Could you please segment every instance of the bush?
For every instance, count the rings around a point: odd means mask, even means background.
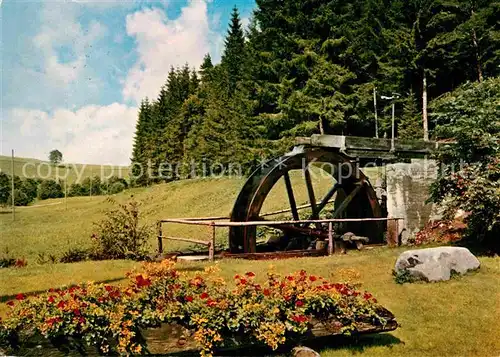
[[[431,198],[434,202],[447,204],[447,217],[451,217],[457,209],[461,209],[469,213],[464,223],[467,223],[466,237],[471,241],[479,242],[488,249],[500,251],[500,109],[498,102],[500,96],[500,78],[487,79],[481,83],[470,83],[463,86],[454,92],[436,100],[432,105],[433,117],[438,125],[435,132],[438,138],[453,139],[455,143],[441,147],[437,154],[437,158],[443,169],[439,172],[439,176],[431,189]]]
[[[32,201],[23,191],[19,189],[15,189],[14,192],[14,204],[17,206],[26,206]],[[8,198],[8,203],[12,202],[12,199],[10,194]]]
[[[37,180],[30,178],[26,178],[28,179],[23,180],[21,185],[20,190],[26,194],[30,201],[30,202],[34,200],[37,196],[39,182],[38,184]]]
[[[116,194],[121,192],[125,190],[126,188],[126,186],[121,182],[114,182],[109,188],[108,194]]]
[[[72,197],[83,196],[87,196],[88,194],[88,192],[86,192],[83,186],[77,183],[72,183],[74,184],[71,184],[68,192],[68,196]]]
[[[79,248],[70,248],[70,249],[65,252],[64,252],[59,261],[62,263],[70,263],[83,261],[87,259],[89,255],[89,251],[85,249]]]
[[[75,347],[94,346],[103,354],[130,354],[147,352],[147,345],[142,333],[143,328],[156,327],[163,323],[176,323],[193,332],[193,338],[201,348],[201,355],[211,355],[217,348],[238,343],[268,345],[272,350],[290,341],[297,341],[310,334],[313,320],[331,320],[340,333],[349,335],[361,326],[383,327],[387,320],[383,317],[381,308],[371,294],[358,291],[348,284],[329,282],[303,271],[285,276],[269,273],[263,284],[257,284],[253,272],[234,276],[235,288],[231,287],[218,274],[216,267],[209,267],[198,275],[183,275],[175,269],[174,263],[167,260],[160,263],[147,263],[142,273],[129,274],[129,286],[118,286],[89,284],[62,290],[51,290],[43,295],[28,299],[20,293],[16,298],[18,302],[8,302],[12,309],[0,326],[0,345],[11,347],[18,341],[26,341],[39,335],[60,346]]]
[[[92,239],[93,243],[91,251],[91,259],[144,259],[147,255],[147,245],[151,232],[151,227],[147,225],[140,225],[139,203],[133,200],[125,204],[119,204],[117,209],[113,209],[106,212],[106,217],[101,221],[95,224],[98,232],[92,235]],[[111,198],[109,201],[115,203]]]
[[[38,189],[38,197],[43,200],[46,199],[53,198],[57,198],[64,197],[64,193],[59,183],[53,180],[44,180],[40,185]]]

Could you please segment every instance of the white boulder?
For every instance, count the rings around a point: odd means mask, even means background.
[[[398,274],[408,272],[412,279],[432,282],[449,280],[453,273],[460,274],[464,274],[469,271],[478,269],[480,266],[480,262],[467,248],[459,247],[437,247],[423,249],[404,251],[398,258],[395,264],[395,272]]]

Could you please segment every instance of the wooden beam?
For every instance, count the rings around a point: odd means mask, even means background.
[[[355,196],[360,190],[362,187],[362,185],[357,185],[346,198],[335,211],[333,214],[333,218],[335,218],[343,212]]]
[[[298,223],[317,223],[340,222],[359,222],[382,221],[388,221],[397,219],[400,220],[404,218],[335,218],[331,219],[307,220],[300,220],[296,221],[292,220],[274,221],[255,221],[233,222],[215,222],[197,221],[174,219],[167,219],[161,220],[161,222],[176,223],[184,224],[189,225],[203,225],[207,226],[214,225],[220,227],[227,227],[250,226],[257,226],[268,225],[266,226],[287,224],[288,225]]]
[[[294,220],[299,220],[300,218],[299,217],[295,199],[291,182],[288,172],[285,172],[284,176],[285,184],[287,192],[290,205],[290,209]]]

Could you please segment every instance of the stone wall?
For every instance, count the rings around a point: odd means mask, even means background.
[[[401,243],[406,243],[409,236],[414,234],[426,224],[430,220],[436,218],[436,209],[434,205],[425,203],[429,196],[429,188],[431,184],[435,179],[437,174],[437,167],[435,161],[423,159],[411,160],[411,163],[402,163],[390,164],[385,167],[385,189],[387,197],[387,211],[389,217],[400,217],[404,218],[404,224],[400,224]]]

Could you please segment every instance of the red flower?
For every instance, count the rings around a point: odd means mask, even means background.
[[[305,276],[307,274],[305,270],[301,270],[300,272],[300,276]]]
[[[151,285],[151,281],[149,278],[145,278],[141,275],[137,275],[136,278],[136,283],[139,288],[149,286]]]
[[[293,276],[289,276],[286,278],[290,281],[293,281],[294,279],[294,277]]]
[[[217,305],[217,302],[211,299],[208,299],[206,303],[208,305],[206,306],[213,307]]]
[[[372,302],[373,300],[373,303],[377,303],[378,302],[377,299],[373,298]]]
[[[295,305],[298,307],[302,307],[304,304],[304,302],[300,300],[296,301]]]
[[[73,311],[74,315],[79,316],[81,315],[81,313],[79,309],[74,309]]]
[[[50,288],[49,291],[50,292],[55,292],[55,289],[54,288]]]
[[[252,272],[247,272],[245,275],[251,278],[256,276],[255,275],[253,272]]]
[[[15,298],[16,298],[16,300],[20,301],[25,299],[25,295],[21,293],[20,293],[18,294],[17,294]]]
[[[87,321],[86,320],[84,317],[80,317],[79,319],[79,323],[82,324],[83,324]]]
[[[295,315],[291,317],[293,321],[300,323],[305,322],[309,321],[308,320],[308,318],[306,316],[302,315]]]
[[[63,309],[66,305],[66,302],[64,301],[60,301],[57,305],[57,306],[59,309]]]
[[[81,305],[82,308],[84,308],[88,306],[84,301]]]
[[[243,278],[241,279],[240,280],[240,284],[245,285],[247,282],[247,280]]]
[[[201,294],[200,293],[200,298],[203,299],[207,299],[209,297],[208,293],[204,292]]]
[[[313,282],[317,280],[317,277],[312,275],[309,277],[309,279],[312,283]]]
[[[12,301],[8,301],[7,304],[8,306],[13,307],[14,305],[14,301],[10,300]]]
[[[102,303],[106,301],[107,300],[103,297],[99,297],[98,300],[98,302]]]
[[[291,300],[291,296],[285,295],[284,297],[285,301],[290,301]]]
[[[118,290],[114,290],[116,291],[113,291],[108,295],[112,298],[116,298],[120,297],[120,291]]]
[[[266,296],[269,296],[270,294],[270,290],[266,288],[266,289],[263,290],[263,294]]]
[[[48,297],[47,301],[50,303],[54,303],[55,301],[54,295],[53,297],[52,295]]]
[[[240,279],[240,275],[235,275],[234,278],[235,280]]]
[[[193,301],[193,297],[191,296],[186,296],[185,299],[186,301],[191,302]]]
[[[364,297],[365,300],[368,300],[372,298],[373,296],[370,294],[366,292],[365,292],[363,297]]]
[[[105,290],[109,292],[113,290],[113,287],[108,285],[106,285],[105,288]]]

